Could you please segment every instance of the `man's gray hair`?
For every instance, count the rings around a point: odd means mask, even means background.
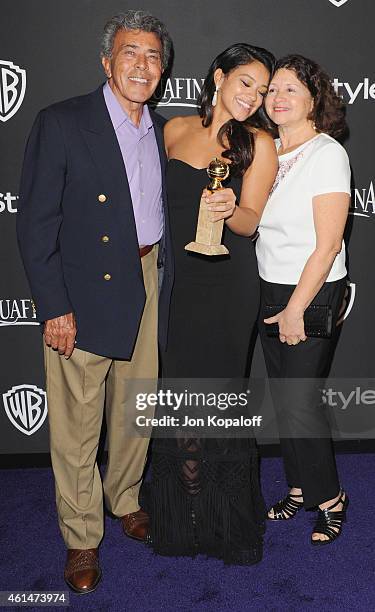
[[[162,65],[164,70],[168,65],[172,47],[172,40],[166,28],[162,22],[149,13],[139,10],[128,10],[130,11],[113,16],[105,25],[101,41],[101,57],[111,58],[113,49],[115,35],[120,30],[141,30],[147,32],[151,32],[157,35],[162,45]]]

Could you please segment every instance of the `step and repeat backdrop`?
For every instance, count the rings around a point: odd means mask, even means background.
[[[171,74],[158,95],[158,111],[166,117],[196,112],[196,101],[208,66],[216,55],[234,42],[248,42],[268,48],[278,57],[295,51],[312,58],[324,66],[332,78],[335,87],[346,103],[350,135],[345,144],[350,157],[353,173],[352,201],[346,238],[348,247],[350,278],[348,285],[343,326],[331,376],[347,378],[373,376],[375,336],[374,314],[375,208],[374,178],[375,104],[374,36],[375,4],[372,0],[218,0],[214,4],[208,0],[155,0],[139,4],[110,0],[2,0],[0,7],[0,338],[0,454],[48,452],[47,407],[43,369],[41,332],[36,320],[31,297],[18,252],[15,231],[20,173],[25,142],[36,113],[53,102],[92,91],[104,80],[99,57],[99,40],[104,23],[114,14],[132,8],[148,10],[165,22],[173,38],[175,55]],[[262,377],[265,372],[261,350],[257,343],[252,374]]]

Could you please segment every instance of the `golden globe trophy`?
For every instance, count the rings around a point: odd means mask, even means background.
[[[221,243],[224,220],[214,222],[210,220],[210,212],[206,207],[205,197],[201,196],[200,206],[195,241],[190,243],[185,246],[185,250],[211,256],[214,255],[225,255],[229,253],[228,249]],[[230,171],[229,164],[215,157],[210,163],[207,169],[207,173],[211,181],[206,189],[212,192],[222,188],[221,182],[228,178]]]

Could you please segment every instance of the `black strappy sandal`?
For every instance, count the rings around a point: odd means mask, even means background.
[[[294,517],[299,510],[303,508],[303,501],[298,501],[294,498],[302,497],[302,495],[293,495],[289,493],[284,499],[279,501],[273,506],[272,506],[268,512],[273,511],[274,516],[270,517],[267,512],[267,516],[269,520],[288,520]]]
[[[349,499],[346,494],[343,500],[344,491],[341,490],[339,500],[326,509],[323,510],[319,509],[317,521],[314,528],[313,533],[319,533],[327,536],[328,540],[313,540],[311,537],[311,544],[319,546],[329,544],[336,540],[341,533],[343,524],[346,520],[346,513],[349,503]],[[331,510],[336,507],[340,503],[344,504],[342,510],[334,512]]]

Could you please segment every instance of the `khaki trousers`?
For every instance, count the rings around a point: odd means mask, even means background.
[[[133,429],[129,423],[129,415],[134,415],[134,390],[131,382],[140,379],[158,379],[157,325],[158,284],[157,278],[157,246],[141,260],[147,297],[134,352],[130,361],[109,359],[76,348],[68,361],[51,348],[45,347],[45,361],[49,415],[51,457],[56,487],[56,499],[60,528],[67,548],[96,549],[103,536],[103,488],[107,508],[118,517],[139,510],[138,496],[148,449],[149,438],[131,437]],[[105,477],[102,485],[96,457],[105,406],[108,443],[108,463]]]

